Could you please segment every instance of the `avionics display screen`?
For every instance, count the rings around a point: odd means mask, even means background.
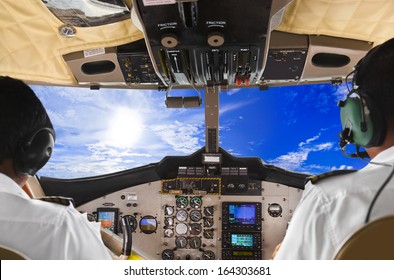
[[[110,230],[115,233],[117,233],[118,224],[118,209],[114,208],[113,209],[109,208],[100,208],[98,209],[97,210],[97,221],[100,222],[102,227]]]
[[[233,203],[229,203],[228,206],[229,220],[229,224],[234,225],[255,225],[256,223],[256,204],[247,204]]]
[[[253,256],[253,252],[251,251],[234,251],[233,254],[233,256],[244,256],[251,257]]]
[[[253,235],[251,234],[231,234],[231,243],[232,247],[253,247]]]

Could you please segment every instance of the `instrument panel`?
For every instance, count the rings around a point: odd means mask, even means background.
[[[185,178],[179,178],[172,180],[162,180],[129,187],[93,200],[78,207],[79,211],[88,213],[88,217],[93,220],[100,221],[109,228],[117,231],[120,227],[115,225],[121,216],[128,216],[132,219],[133,231],[133,251],[142,257],[148,259],[180,260],[247,259],[269,259],[275,247],[283,238],[290,218],[302,195],[302,190],[282,184],[252,180],[242,187],[242,183],[246,180],[240,175],[233,175],[227,178],[217,177],[210,180],[205,180]],[[245,192],[243,195],[234,195],[235,189]],[[169,188],[168,182],[172,182],[173,188]],[[193,188],[196,184],[205,188],[199,187]],[[244,189],[250,189],[250,193]]]

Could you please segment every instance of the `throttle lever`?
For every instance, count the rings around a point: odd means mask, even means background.
[[[134,221],[131,217],[131,215],[126,215],[121,218],[121,225],[123,234],[123,238],[122,255],[129,256],[131,255],[132,249],[132,229],[135,225],[134,226]]]

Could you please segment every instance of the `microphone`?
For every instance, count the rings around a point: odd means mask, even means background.
[[[360,151],[360,146],[358,145],[356,145],[356,153],[347,153],[346,148],[346,146],[352,142],[352,131],[348,128],[346,128],[339,133],[340,138],[339,145],[344,156],[351,158],[362,158],[360,159],[370,158],[367,152],[365,151]]]

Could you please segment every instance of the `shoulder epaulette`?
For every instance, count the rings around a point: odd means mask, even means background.
[[[59,196],[47,196],[43,197],[37,198],[34,199],[43,201],[57,204],[66,206],[73,205],[74,207],[74,200],[71,198]]]
[[[358,171],[356,170],[334,170],[336,171],[332,171],[318,175],[315,175],[307,177],[305,183],[311,182],[311,183],[315,184],[323,179],[339,175],[342,175],[352,173]]]

